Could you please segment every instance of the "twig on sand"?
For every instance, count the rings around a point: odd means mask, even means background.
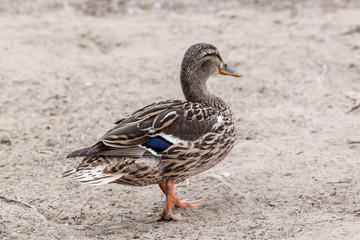
[[[90,197],[82,207],[80,210],[80,214],[79,218],[82,219],[83,214],[83,210],[86,205],[87,205],[90,200],[92,200],[93,197],[91,197],[91,199]]]
[[[360,92],[350,91],[344,93],[346,97],[355,101],[354,105],[349,109],[344,113],[347,114],[351,112],[360,107]]]
[[[320,76],[316,78],[317,81],[320,86],[321,89],[325,88],[324,87],[322,80],[326,75],[328,72],[328,67],[325,63],[321,62],[318,64],[322,67],[322,71]]]
[[[348,114],[353,111],[360,107],[360,99],[357,99],[354,105],[347,110],[346,113],[347,114]]]
[[[360,144],[360,141],[355,141],[349,140],[348,139],[347,144]]]
[[[46,216],[41,213],[37,208],[30,204],[23,202],[19,200],[8,198],[4,196],[0,196],[0,199],[7,203],[10,203],[17,204],[24,207],[30,208],[34,210],[42,217],[46,220],[47,220]]]
[[[349,30],[342,33],[342,35],[349,35],[355,33],[360,33],[360,26],[358,25],[356,26],[352,29]]]

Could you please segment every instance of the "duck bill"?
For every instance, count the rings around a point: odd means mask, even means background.
[[[242,75],[237,73],[236,74],[236,70],[226,66],[225,65],[224,69],[220,69],[218,73],[218,74],[222,75],[226,75],[234,77],[242,77]]]

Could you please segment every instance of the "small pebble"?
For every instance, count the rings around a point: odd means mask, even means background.
[[[226,172],[225,173],[224,171],[223,176],[228,177],[230,176],[230,173]]]

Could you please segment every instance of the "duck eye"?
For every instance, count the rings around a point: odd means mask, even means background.
[[[218,56],[216,52],[212,52],[214,53],[209,53],[204,56],[205,57],[211,56],[216,57]]]

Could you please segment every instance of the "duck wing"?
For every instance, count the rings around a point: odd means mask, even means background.
[[[90,156],[94,155],[109,156],[140,157],[159,155],[170,146],[179,142],[196,140],[211,130],[218,120],[219,113],[212,108],[196,103],[175,100],[171,101],[165,101],[151,104],[116,122],[116,126],[110,130],[93,146],[75,151],[69,154],[68,158],[83,156]]]

